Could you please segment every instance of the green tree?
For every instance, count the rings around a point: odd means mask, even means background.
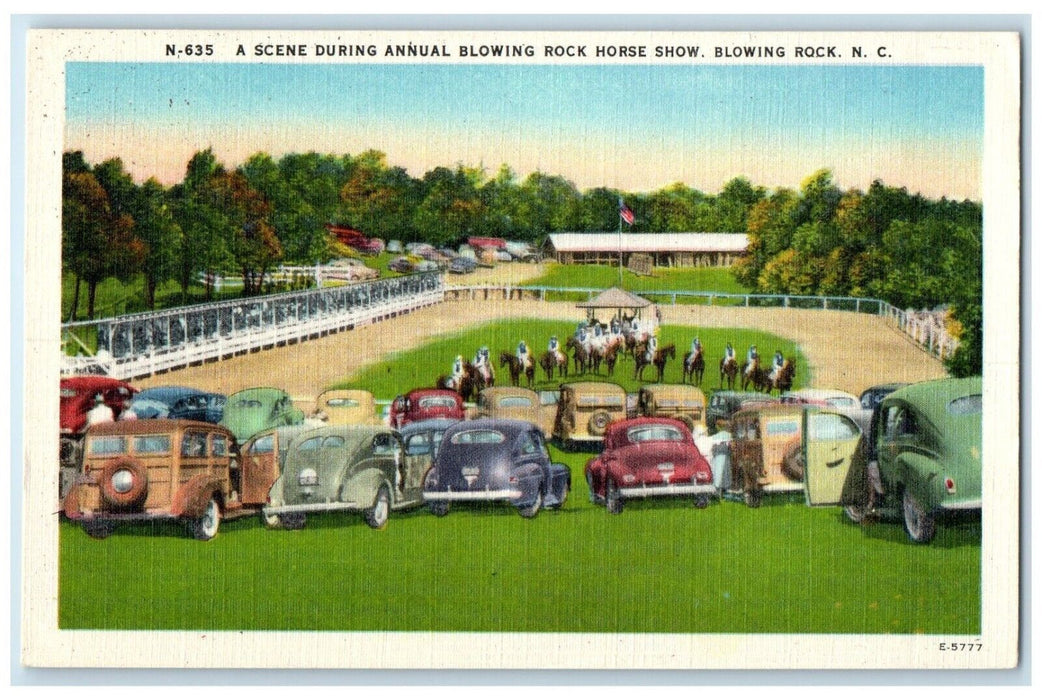
[[[424,196],[415,212],[414,224],[422,239],[437,246],[452,244],[479,233],[479,225],[483,211],[477,188],[477,177],[475,171],[458,166],[455,171],[441,166],[425,174],[422,185]]]

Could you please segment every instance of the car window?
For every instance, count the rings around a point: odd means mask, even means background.
[[[821,413],[819,414],[812,414],[809,418],[810,439],[820,441],[837,441],[848,440],[859,435],[860,431],[850,419],[836,414]]]
[[[405,445],[405,454],[411,456],[427,454],[430,452],[430,436],[426,433],[418,433],[407,438]]]
[[[423,409],[436,408],[455,408],[457,404],[454,398],[450,397],[444,397],[437,396],[433,397],[424,397],[420,399],[418,403],[419,407]]]
[[[354,407],[360,406],[360,402],[354,399],[346,398],[330,398],[325,401],[327,406],[339,408]]]
[[[299,447],[299,451],[314,451],[320,448],[322,441],[322,437],[312,437],[302,442]]]
[[[858,402],[848,397],[831,397],[826,400],[827,405],[841,408],[856,407]]]
[[[393,454],[398,446],[397,440],[391,435],[386,433],[382,433],[374,437],[372,445],[374,455],[381,456]]]
[[[186,457],[202,457],[206,455],[206,433],[187,432],[182,436],[181,447],[181,456]]]
[[[169,435],[142,435],[133,437],[133,449],[136,454],[164,454],[170,452],[171,442]]]
[[[578,397],[576,403],[582,406],[592,406],[619,407],[623,406],[625,398],[615,395],[605,395],[587,394]]]
[[[466,430],[455,433],[450,439],[452,444],[498,444],[505,442],[505,437],[502,432],[491,430]]]
[[[122,436],[100,436],[91,438],[87,449],[87,453],[93,456],[104,456],[109,455],[122,454],[126,452],[126,439]]]
[[[333,435],[325,438],[322,443],[322,448],[336,448],[343,447],[345,443],[345,440],[343,436]]]
[[[274,434],[269,434],[256,439],[248,452],[251,454],[266,454],[274,452]]]
[[[659,441],[680,442],[684,442],[684,436],[682,432],[674,426],[666,425],[641,425],[627,430],[627,439],[632,443],[638,443],[650,441]]]
[[[147,399],[140,399],[132,402],[130,408],[138,418],[167,418],[169,415],[169,407],[165,404],[158,401]]]
[[[537,454],[539,451],[539,445],[533,440],[533,436],[529,433],[526,433],[520,438],[519,449],[520,454],[527,455]]]
[[[227,440],[225,435],[221,434],[213,434],[211,439],[212,453],[213,456],[225,456],[227,453]]]
[[[797,434],[800,428],[798,418],[783,418],[781,419],[774,419],[766,421],[766,432],[767,436],[788,436]]]
[[[522,396],[507,396],[500,399],[499,404],[499,408],[506,408],[523,407],[527,408],[533,405],[530,398]]]
[[[918,422],[915,414],[912,410],[906,409],[900,412],[898,420],[898,435],[914,435],[918,433]]]
[[[60,398],[66,399],[73,398],[77,396],[77,390],[65,387],[60,389]]]
[[[250,408],[248,409],[261,408],[262,406],[262,402],[256,399],[240,399],[235,402],[235,406],[238,408]]]
[[[955,415],[963,415],[980,414],[982,411],[982,396],[978,394],[958,398],[950,402],[947,409],[950,414]]]

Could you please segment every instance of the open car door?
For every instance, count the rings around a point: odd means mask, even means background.
[[[862,445],[862,432],[856,423],[846,415],[826,410],[807,409],[803,413],[802,449],[804,461],[804,479],[807,504],[811,506],[848,505],[861,501],[865,474]]]

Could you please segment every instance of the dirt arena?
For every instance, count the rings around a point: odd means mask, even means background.
[[[425,343],[432,337],[501,318],[518,317],[565,320],[573,324],[585,315],[570,302],[507,301],[449,301],[407,315],[306,342],[253,353],[134,381],[139,388],[178,383],[227,394],[252,386],[265,385],[281,387],[295,397],[314,397],[327,386],[342,380],[393,351],[408,349]],[[663,323],[699,327],[733,327],[758,329],[792,339],[801,347],[813,375],[808,385],[858,393],[871,385],[895,381],[911,382],[946,376],[942,363],[878,317],[850,312],[769,308],[690,306],[662,306]],[[708,371],[704,383],[707,389],[716,383],[713,373]]]

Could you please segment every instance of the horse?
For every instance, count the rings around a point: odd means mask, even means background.
[[[663,380],[665,366],[668,358],[675,359],[676,353],[674,344],[670,343],[659,348],[655,353],[652,363],[657,368],[657,383]]]
[[[728,390],[734,390],[735,381],[739,371],[739,367],[736,360],[733,356],[725,356],[720,360],[720,388],[724,387],[725,376]]]
[[[469,401],[484,387],[484,383],[481,377],[472,364],[464,361],[462,374],[455,380],[451,376],[443,375],[438,378],[435,384],[435,388],[455,390],[464,401]]]
[[[683,357],[682,378],[682,382],[686,383],[690,379],[700,387],[703,378],[705,367],[705,362],[701,346],[695,353],[689,352]]]
[[[776,390],[781,393],[791,390],[794,380],[796,370],[794,362],[790,359],[785,359],[767,390],[769,394],[771,390]]]
[[[567,377],[568,371],[568,359],[566,355],[547,350],[540,358],[540,365],[546,374],[548,382],[553,379],[553,373],[556,368],[559,377],[562,376]],[[563,357],[563,363],[559,360]]]
[[[769,391],[770,382],[768,371],[761,367],[758,356],[750,362],[748,361],[742,364],[742,390],[745,391],[751,385],[755,391]]]
[[[582,343],[573,336],[568,338],[565,348],[573,350],[573,359],[575,366],[575,372],[578,374],[584,374],[590,359],[588,354]]]
[[[605,354],[603,359],[605,363],[607,376],[613,376],[614,370],[618,355],[618,345],[611,345]]]
[[[512,386],[519,386],[522,373],[524,374],[529,388],[533,387],[535,371],[533,365],[523,366],[521,361],[517,356],[503,350],[500,355],[500,367],[509,367]]]

